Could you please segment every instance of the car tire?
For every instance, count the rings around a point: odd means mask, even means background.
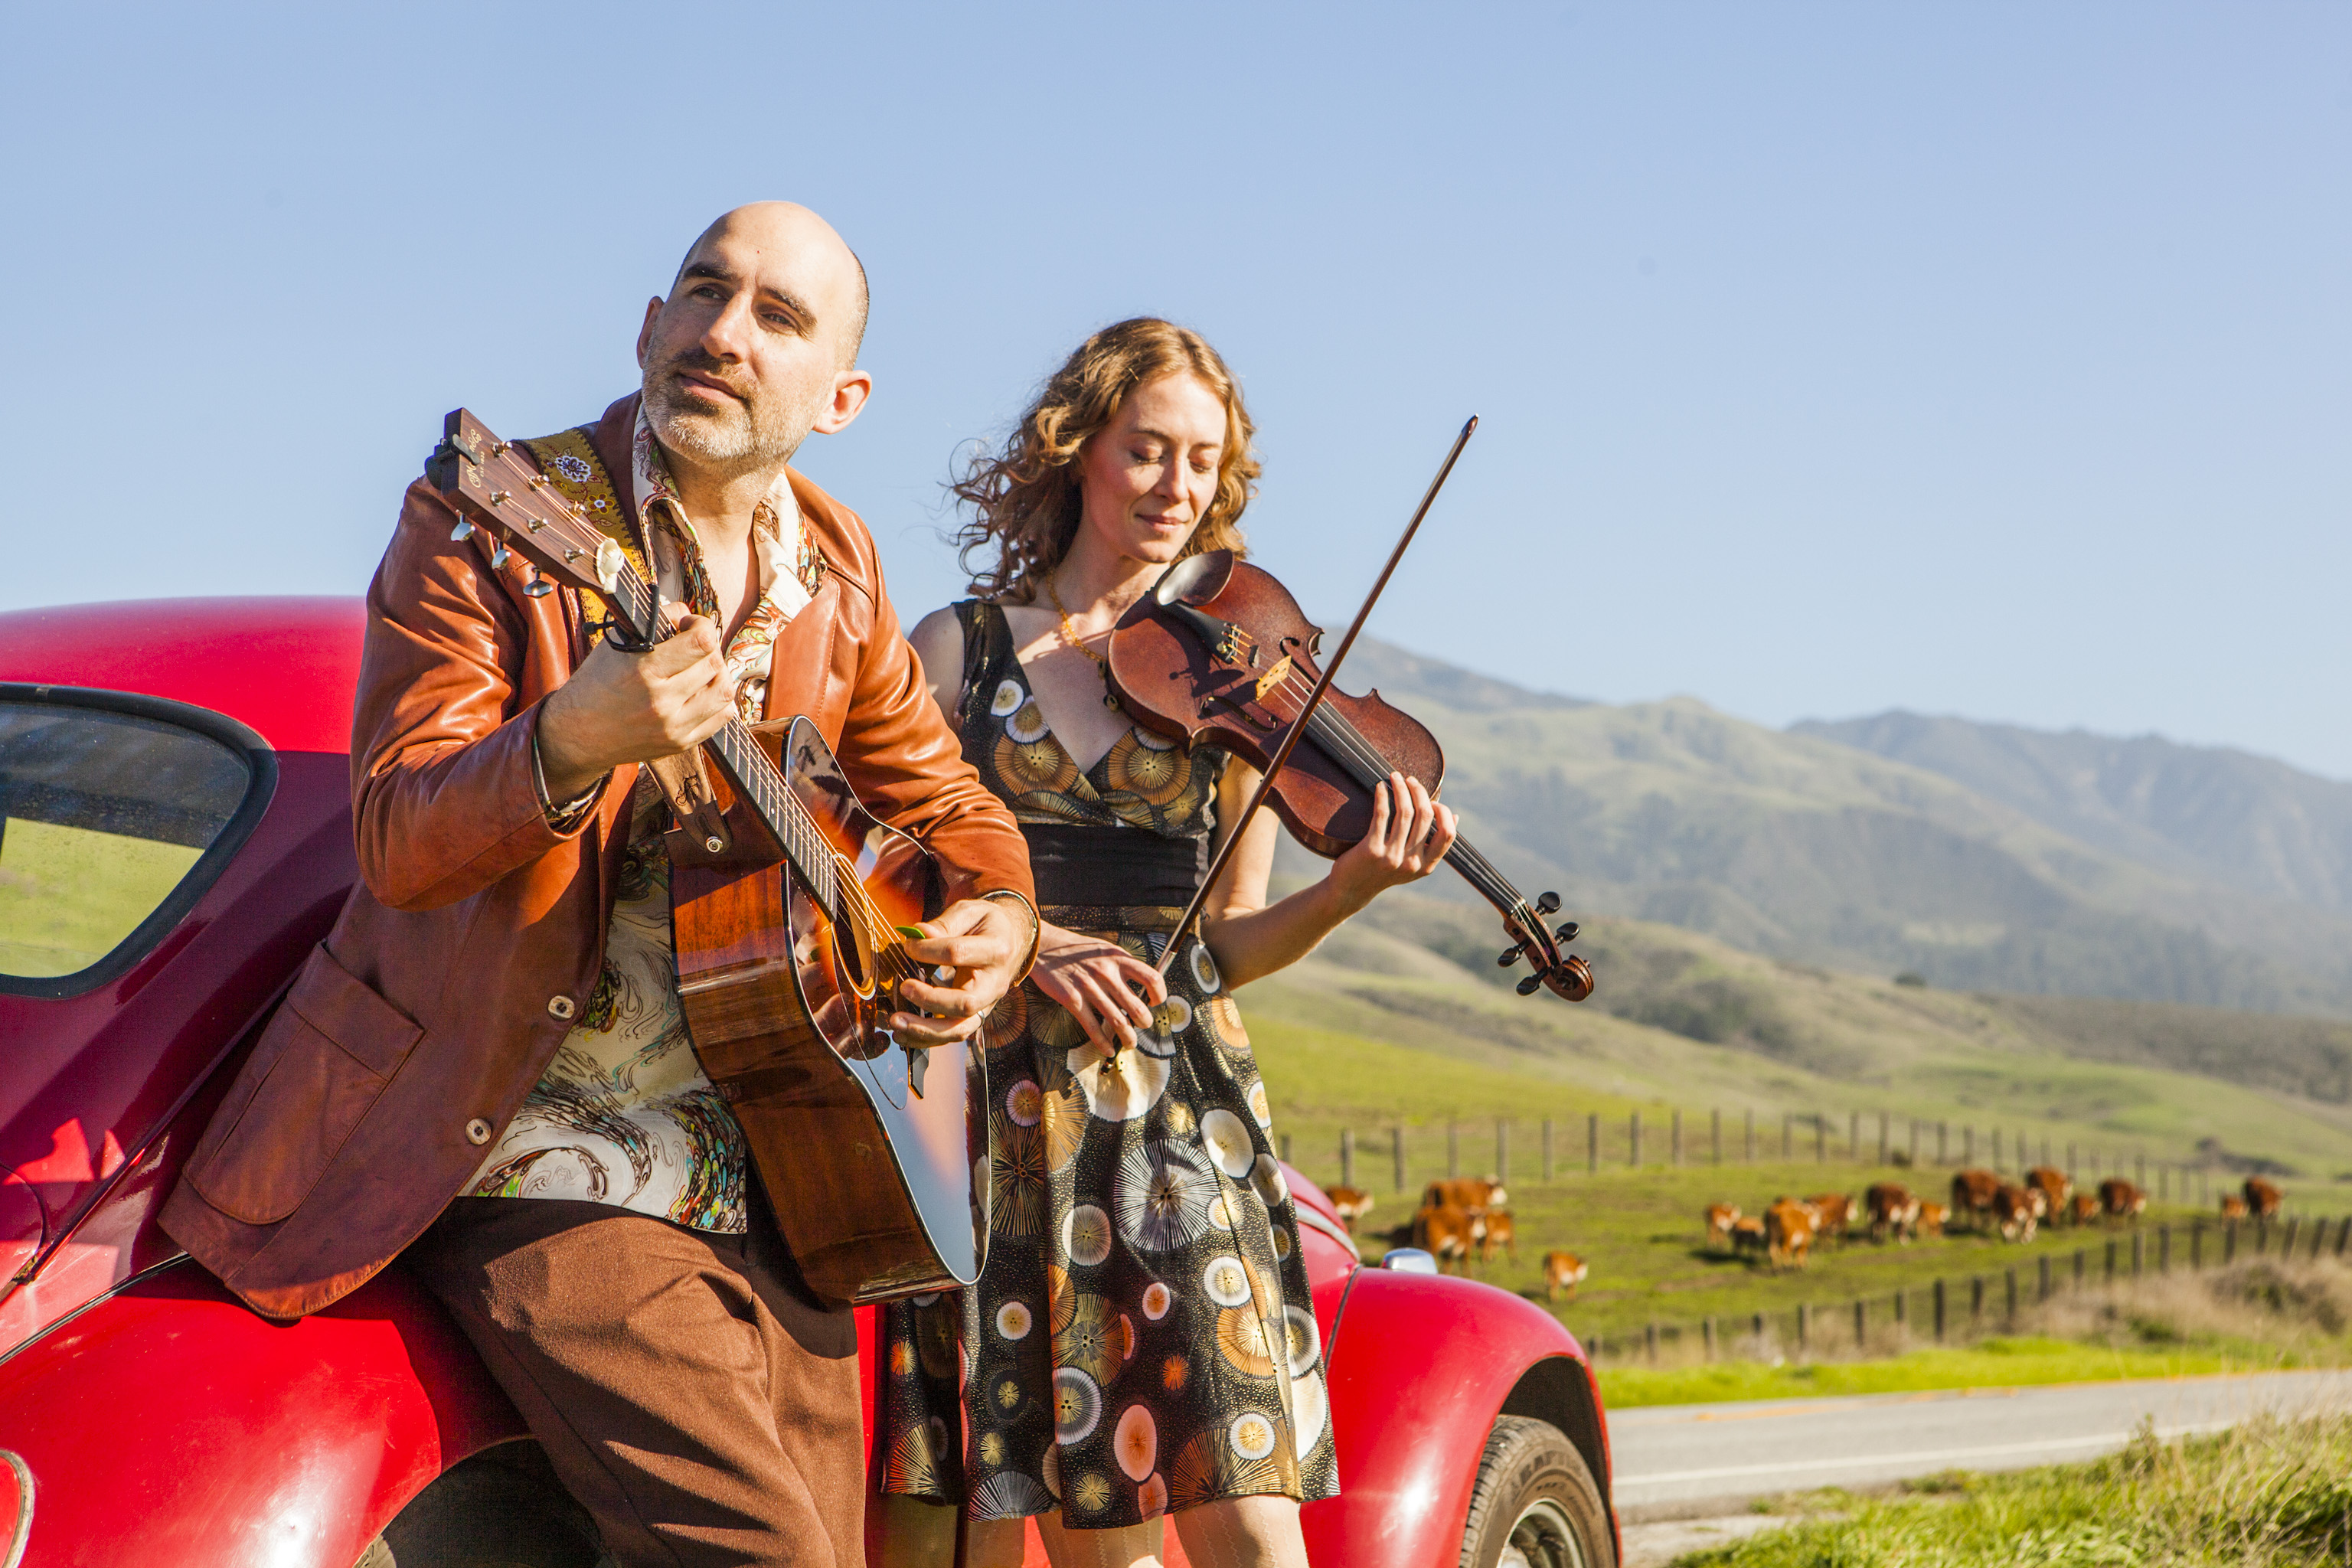
[[[1461,1568],[1618,1568],[1612,1534],[1601,1492],[1582,1456],[1558,1427],[1538,1419],[1507,1415],[1498,1417],[1489,1434],[1473,1492],[1460,1558]]]
[[[388,1525],[356,1568],[594,1568],[604,1557],[600,1536],[592,1519],[565,1492],[532,1444],[506,1445],[457,1465],[420,1492]],[[505,1448],[528,1450],[527,1455],[509,1455]]]

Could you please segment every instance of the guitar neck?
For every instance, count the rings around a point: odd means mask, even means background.
[[[739,796],[751,808],[782,850],[791,871],[832,921],[843,918],[843,897],[831,845],[746,725],[731,716],[721,729],[705,742]],[[677,627],[667,605],[662,606],[656,622],[656,604],[651,589],[632,569],[624,568],[614,594],[626,602],[627,618],[647,642],[666,639]]]

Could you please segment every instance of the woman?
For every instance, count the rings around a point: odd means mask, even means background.
[[[939,1553],[948,1510],[910,1508],[899,1497],[967,1503],[971,1563],[1018,1563],[1023,1518],[1034,1515],[1057,1564],[1155,1562],[1168,1513],[1193,1562],[1304,1564],[1298,1503],[1338,1490],[1320,1353],[1289,1197],[1272,1150],[1268,1103],[1230,991],[1297,961],[1383,889],[1428,875],[1452,844],[1454,819],[1414,781],[1382,785],[1370,836],[1310,888],[1266,905],[1277,818],[1256,816],[1164,983],[1154,963],[1205,865],[1257,783],[1255,772],[1213,747],[1190,751],[1132,723],[1106,689],[1104,650],[1113,626],[1169,565],[1202,550],[1242,548],[1237,524],[1258,471],[1239,385],[1203,339],[1161,321],[1139,318],[1095,333],[1049,381],[1000,454],[976,459],[955,491],[977,514],[961,536],[978,596],[927,616],[910,637],[969,759],[1013,808],[1029,837],[1044,925],[1036,968],[990,1019],[992,1247],[982,1280],[962,1293],[891,1311],[889,1535]],[[962,1427],[961,1468],[947,1437]]]

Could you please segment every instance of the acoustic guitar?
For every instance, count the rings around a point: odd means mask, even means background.
[[[813,1289],[834,1303],[868,1303],[970,1284],[985,1257],[987,1187],[973,1169],[986,1155],[984,1065],[978,1047],[900,1046],[882,1026],[901,983],[919,974],[901,946],[902,929],[938,911],[942,883],[929,852],[866,811],[816,727],[801,718],[752,727],[733,720],[703,744],[718,776],[684,769],[687,789],[706,788],[668,835],[678,981],[685,1016],[701,1067],[732,1108],[794,1259]],[[567,584],[607,612],[606,635],[625,647],[646,647],[673,632],[676,622],[617,543],[562,497],[522,447],[499,440],[466,409],[450,413],[425,475],[459,515],[453,540],[487,535],[493,571],[509,572],[518,555],[537,569],[522,592],[538,598]]]

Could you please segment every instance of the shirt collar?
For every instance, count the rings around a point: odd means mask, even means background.
[[[667,463],[640,399],[632,442],[632,489],[635,510],[646,524],[666,595],[684,597],[685,573],[680,569],[676,552],[689,548],[698,556],[701,548],[691,519],[676,493]],[[787,473],[780,473],[755,513],[753,542],[761,592],[787,618],[806,605],[812,596],[799,574],[803,523]]]

